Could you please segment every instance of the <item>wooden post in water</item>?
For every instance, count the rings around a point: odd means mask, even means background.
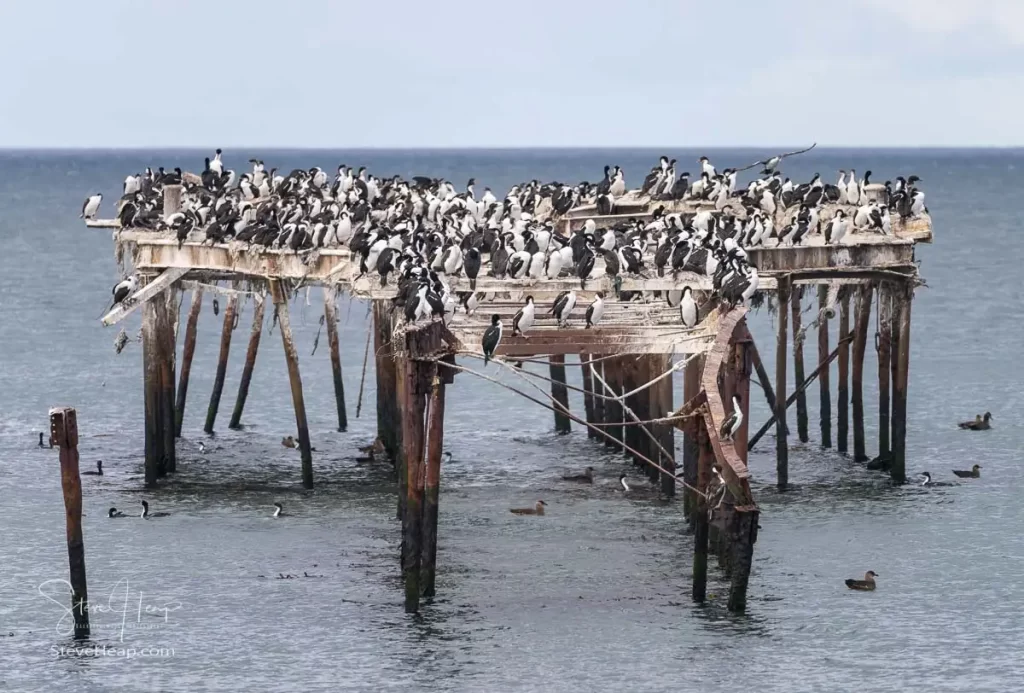
[[[787,362],[787,326],[788,306],[790,297],[791,275],[783,275],[778,278],[777,344],[776,363],[776,403],[775,414],[776,420],[777,486],[780,491],[785,491],[788,486],[788,454],[786,416]]]
[[[392,353],[391,338],[391,317],[388,300],[373,300],[375,365],[376,369],[378,437],[397,469],[401,454],[401,426],[398,402],[399,379],[397,373],[397,365]]]
[[[830,367],[819,372],[820,416],[821,446],[825,448],[832,448],[831,409],[830,382]],[[828,285],[818,285],[819,322],[818,327],[818,363],[823,362],[829,356],[829,330],[828,319],[825,313],[828,303]]]
[[[685,483],[692,487],[696,488],[698,483],[698,467],[699,447],[697,437],[684,432],[683,463],[683,479]],[[690,401],[700,393],[705,356],[700,355],[694,357],[685,364],[684,371],[684,390],[683,394],[684,404]],[[684,513],[687,518],[691,528],[695,527],[696,517],[699,513],[698,496],[689,488],[684,488]]]
[[[648,424],[630,426],[629,429],[636,431],[633,435],[634,449],[649,460],[658,461],[661,457],[661,452],[652,438],[655,434],[656,425]],[[632,371],[632,382],[628,392],[643,386],[653,379],[654,362],[652,356],[646,355],[635,360],[635,366]],[[648,421],[652,419],[652,397],[654,385],[630,397],[630,407],[639,421]],[[657,482],[660,476],[660,472],[639,458],[635,457],[635,464],[640,466],[652,482]]]
[[[187,320],[183,350],[183,355],[176,394],[175,415],[175,435],[180,437],[181,433],[190,375],[191,366],[196,346],[196,336],[198,320],[202,305],[203,289],[199,288],[192,291],[192,300]]]
[[[90,637],[90,629],[84,543],[82,528],[82,491],[79,466],[77,417],[75,408],[52,408],[49,413],[50,423],[50,444],[58,446],[62,486],[66,516],[66,538],[69,561],[71,596],[71,612],[74,618],[74,639],[84,639]]]
[[[590,367],[587,363],[593,356],[589,354],[581,354],[580,357],[582,379],[584,394],[584,399],[585,421],[589,424],[593,424],[596,422],[595,413],[595,399],[593,396],[594,387]],[[590,440],[600,436],[593,428],[587,426],[587,435]]]
[[[226,309],[225,308],[218,363],[204,430],[208,434],[214,434],[214,428],[224,384],[228,362],[232,334],[234,327],[238,302],[237,294],[230,294]]]
[[[174,389],[175,385],[174,360],[175,348],[174,329],[168,304],[173,298],[174,291],[169,289],[152,298],[156,314],[157,327],[159,383],[158,404],[160,434],[162,439],[162,455],[158,476],[176,472],[175,400]]]
[[[161,350],[159,345],[156,297],[143,304],[142,312],[143,365],[144,369],[145,471],[145,485],[152,488],[160,475],[163,457],[164,440],[161,428],[160,403],[160,372],[159,359]]]
[[[889,282],[881,282],[878,289],[879,311],[878,319],[879,323],[878,342],[878,389],[879,393],[878,408],[878,456],[883,457],[888,456],[890,452],[890,374],[892,317],[891,303],[892,293]]]
[[[643,360],[632,356],[623,360],[622,367],[621,393],[632,392],[640,383]],[[622,440],[625,448],[629,448],[649,458],[649,455],[645,454],[645,448],[641,439],[648,440],[637,425],[623,425],[622,430]],[[623,399],[623,421],[627,424],[634,423],[634,419],[625,413],[627,407],[641,420],[646,420],[638,410],[638,395],[632,395]],[[639,467],[643,465],[639,457],[626,450],[625,455],[633,461],[633,465]]]
[[[797,384],[802,383],[805,378],[803,344],[804,346],[804,334],[802,330],[802,309],[803,287],[794,285],[791,290],[792,318],[794,377]],[[803,443],[809,442],[807,399],[805,391],[800,391],[797,396],[796,404],[797,414],[797,428],[799,440]]]
[[[675,440],[674,436],[675,426],[669,422],[653,425],[655,436],[663,449],[673,454],[669,458],[656,446],[652,445],[651,449],[662,468],[668,471],[668,474],[659,472],[661,492],[668,497],[674,497],[676,489],[675,475]],[[668,417],[674,410],[673,376],[669,375],[653,385],[649,390],[650,412],[650,419]],[[673,365],[672,354],[657,354],[649,357],[651,363],[650,374],[652,379],[671,369]]]
[[[270,283],[271,293],[277,314],[287,365],[296,421],[301,461],[303,486],[308,489],[313,488],[313,472],[310,441],[304,402],[304,398],[297,354],[290,325],[290,320],[287,301],[287,295],[279,280],[272,279]],[[231,307],[229,302],[229,312]]]
[[[604,388],[600,385],[596,377],[591,376],[591,387],[594,394],[592,398],[593,414],[595,423],[602,424],[606,423],[608,419],[607,407],[606,406],[607,400],[596,395],[606,395]],[[588,374],[592,373],[602,378],[606,378],[606,372],[604,366],[606,361],[600,361],[586,367]],[[608,441],[605,437],[591,429],[589,432],[597,441]],[[589,354],[589,359],[596,359],[600,358],[601,354]],[[591,372],[591,365],[593,369]]]
[[[623,412],[621,404],[618,400],[606,399],[605,404],[606,420],[609,425],[606,430],[610,437],[605,439],[605,445],[616,451],[622,451],[623,429],[622,423],[623,419]],[[606,396],[618,396],[622,394],[623,370],[623,360],[620,356],[605,361],[605,380],[612,392],[605,391]]]
[[[837,451],[845,455],[848,451],[848,428],[849,424],[848,405],[850,400],[849,393],[849,334],[850,330],[849,311],[850,300],[848,290],[844,287],[840,289],[839,330],[838,378],[837,401]]]
[[[405,612],[412,613],[418,612],[420,593],[420,568],[422,552],[421,540],[422,536],[423,504],[425,488],[425,473],[423,461],[424,443],[424,395],[419,391],[420,369],[426,366],[420,362],[413,361],[403,356],[399,368],[399,374],[403,381],[401,389],[402,435],[403,451],[402,460],[405,476],[404,490],[406,495],[402,517],[403,532],[402,555],[402,566],[405,589]]]
[[[347,415],[341,362],[339,348],[339,338],[337,324],[338,320],[337,316],[335,292],[333,287],[324,287],[324,302],[325,316],[332,368],[338,423],[338,432],[345,432],[347,428]]]
[[[852,411],[853,415],[854,459],[858,462],[867,461],[864,422],[863,387],[863,373],[865,350],[870,318],[873,291],[871,284],[865,283],[858,287],[853,348],[852,379]]]
[[[231,419],[228,427],[236,430],[242,427],[241,420],[248,393],[258,351],[263,326],[266,301],[266,295],[256,295],[255,300],[254,312],[249,341],[246,354],[246,358]]]
[[[761,359],[755,343],[752,340],[749,345],[749,350],[753,368],[758,377],[758,381],[765,395],[766,400],[770,410],[774,412],[776,408],[776,399],[775,394],[770,377]],[[789,430],[787,426],[786,430],[788,435]]]
[[[424,597],[433,597],[435,593],[437,530],[439,511],[439,484],[443,447],[445,396],[446,386],[435,365],[433,369],[427,421],[427,445],[422,536],[423,540],[421,564],[421,592]]]
[[[893,459],[891,469],[891,479],[898,483],[904,483],[906,479],[906,431],[910,352],[911,312],[913,293],[912,279],[893,292],[893,319],[899,321],[893,325],[893,334],[898,333],[897,349],[895,355],[897,369],[892,388],[893,403],[892,412],[892,439]]]
[[[551,381],[551,394],[556,403],[554,409],[555,431],[561,434],[571,433],[571,423],[568,415],[569,409],[568,391],[566,383],[565,356],[560,354],[549,356],[549,370]]]
[[[694,549],[692,595],[693,602],[703,603],[706,598],[709,532],[708,504],[704,497],[698,496],[694,516]],[[709,441],[703,420],[699,424],[699,432],[697,437],[698,457],[698,470],[697,487],[702,494],[706,494],[709,486],[714,458],[714,452]]]

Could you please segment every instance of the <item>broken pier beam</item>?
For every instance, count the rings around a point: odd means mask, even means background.
[[[424,439],[424,410],[425,406],[423,393],[419,391],[420,369],[426,367],[424,363],[402,357],[398,372],[403,381],[401,389],[402,432],[405,503],[402,509],[402,566],[405,590],[405,612],[412,613],[418,612],[420,595],[420,571],[422,546],[423,506],[425,487],[425,473],[423,461]]]
[[[235,325],[238,300],[237,294],[230,294],[224,314],[224,317],[217,368],[204,428],[205,433],[213,435],[227,369],[232,333]]]
[[[272,279],[270,283],[272,299],[275,306],[286,359],[297,429],[301,461],[302,485],[308,489],[313,488],[313,473],[310,440],[297,353],[291,329],[286,290],[279,280]]]
[[[242,427],[241,420],[249,390],[262,333],[266,301],[265,295],[256,295],[254,311],[249,341],[247,349],[245,362],[231,419],[228,427],[236,430]]]
[[[567,434],[571,432],[571,424],[569,416],[569,403],[568,390],[566,383],[565,356],[560,354],[556,355],[552,354],[549,358],[549,371],[551,382],[551,396],[555,403],[554,419],[556,433]]]
[[[698,496],[694,515],[694,552],[691,596],[694,602],[703,603],[706,597],[709,537],[709,504],[706,497],[712,474],[712,467],[715,457],[704,422],[702,420],[698,427],[697,442],[698,453],[697,472],[697,487],[702,495]]]
[[[196,346],[197,324],[202,305],[203,289],[198,288],[192,291],[192,299],[186,325],[181,366],[176,394],[175,415],[175,435],[180,438],[181,434],[191,368]]]
[[[623,414],[622,403],[616,399],[605,399],[604,403],[607,427],[606,432],[610,435],[605,440],[605,445],[615,451],[622,451],[623,433]],[[604,361],[604,378],[611,391],[603,393],[609,397],[619,397],[623,392],[622,386],[623,380],[623,359],[619,357],[614,357]]]
[[[348,423],[339,346],[338,322],[335,290],[331,287],[324,287],[324,306],[334,387],[336,407],[338,419],[338,432],[346,432]]]

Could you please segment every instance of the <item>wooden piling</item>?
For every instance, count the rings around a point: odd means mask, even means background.
[[[286,359],[296,421],[301,461],[303,486],[308,489],[313,488],[313,473],[310,441],[304,402],[304,398],[297,354],[291,329],[286,292],[278,280],[270,280],[272,298],[277,312],[278,322]],[[231,310],[230,302],[227,310]]]
[[[228,427],[236,430],[242,428],[241,419],[249,390],[262,333],[266,301],[266,295],[257,295],[256,299],[249,341],[246,354],[246,358],[231,419]]]
[[[706,598],[709,533],[709,507],[705,498],[698,495],[694,515],[694,548],[692,594],[693,601],[703,603]],[[697,487],[703,494],[707,492],[712,473],[714,453],[708,438],[707,432],[702,421],[699,426],[697,445],[698,449],[698,470]]]
[[[203,295],[203,289],[199,288],[192,291],[192,299],[186,325],[182,361],[176,394],[175,415],[175,435],[180,438],[189,382],[191,366],[196,346],[196,336],[198,319],[201,310]]]
[[[675,474],[676,467],[675,458],[675,426],[670,423],[662,423],[653,425],[655,437],[662,448],[673,455],[668,458],[658,446],[651,445],[651,449],[659,463],[668,473],[659,472],[661,492],[668,497],[673,497],[676,491]],[[649,390],[650,411],[650,419],[662,418],[670,415],[674,410],[673,376],[671,375],[655,383]],[[663,355],[652,355],[648,357],[651,363],[650,374],[652,379],[674,367],[671,353]]]
[[[162,441],[162,455],[159,468],[159,477],[176,471],[175,400],[174,356],[175,350],[174,330],[169,302],[173,300],[173,290],[168,289],[152,299],[156,311],[158,352],[157,359],[159,374],[158,411],[160,434]]]
[[[802,309],[803,287],[794,285],[791,290],[792,323],[791,327],[793,344],[794,377],[797,385],[805,380],[803,347],[804,343],[804,334],[802,330]],[[805,391],[799,391],[796,402],[798,439],[804,444],[809,441],[807,400]]]
[[[594,358],[589,354],[581,354],[580,357],[582,381],[584,393],[584,399],[585,421],[589,424],[593,424],[597,422],[595,416],[595,399],[593,395],[594,389],[593,380],[590,367],[587,363],[589,359]],[[599,434],[591,426],[587,426],[587,435],[589,439],[599,438]]]
[[[631,453],[628,449],[634,450],[641,455],[650,459],[647,449],[646,444],[649,439],[644,435],[639,426],[631,425],[624,425],[622,431],[624,447],[626,456],[633,461],[634,466],[643,468],[644,464],[638,456]],[[633,392],[641,383],[644,359],[631,356],[623,360],[622,369],[621,393]],[[646,420],[639,410],[639,395],[631,395],[623,400],[623,420],[627,423],[632,423],[634,419],[625,412],[627,408],[641,420]]]
[[[377,396],[377,419],[378,437],[397,469],[401,454],[401,429],[398,392],[399,386],[396,361],[393,357],[391,341],[391,321],[390,302],[385,300],[373,300],[374,327],[374,344]]]
[[[159,359],[161,350],[159,345],[157,311],[155,299],[151,299],[142,306],[142,327],[144,382],[144,431],[145,483],[147,487],[155,486],[162,467],[164,438],[161,429],[160,402],[160,372]]]
[[[71,612],[74,619],[74,639],[84,639],[90,637],[90,629],[84,543],[82,527],[82,490],[79,469],[77,416],[75,408],[55,408],[50,410],[50,444],[58,446],[62,488],[65,508],[67,547],[68,551],[71,594]]]
[[[445,395],[445,384],[439,375],[435,366],[431,386],[430,399],[427,408],[427,445],[422,536],[423,542],[421,557],[421,594],[426,597],[433,597],[435,593],[437,530],[439,511],[439,484],[443,446]]]
[[[903,484],[906,480],[906,430],[909,372],[911,323],[911,311],[913,296],[913,285],[908,283],[893,292],[893,319],[899,321],[893,325],[893,332],[896,333],[898,323],[898,345],[895,353],[897,365],[896,376],[893,381],[892,390],[893,401],[892,412],[892,438],[893,460],[890,472],[892,480]]]
[[[605,445],[615,451],[622,451],[623,431],[623,412],[621,404],[618,400],[604,399],[607,425],[606,430],[610,437],[605,439]],[[622,394],[623,373],[622,372],[624,364],[621,357],[607,359],[604,363],[605,379],[611,391],[610,396],[618,396]]]
[[[850,351],[848,338],[850,333],[849,307],[850,303],[848,292],[844,286],[840,291],[839,326],[838,382],[837,395],[837,451],[845,455],[848,451],[848,432],[849,420],[848,405],[850,400],[849,391],[849,359]]]
[[[571,432],[571,423],[568,415],[569,405],[568,390],[566,386],[565,358],[563,354],[549,356],[549,370],[551,382],[551,391],[552,397],[556,403],[554,415],[556,433],[567,434]]]
[[[892,317],[891,302],[892,292],[888,282],[883,282],[879,285],[878,294],[879,309],[878,320],[879,325],[878,340],[878,390],[879,394],[878,405],[878,456],[883,457],[888,456],[890,452],[890,372]]]
[[[746,611],[747,592],[753,556],[753,547],[757,538],[759,515],[759,510],[746,510],[741,512],[737,509],[732,515],[729,527],[730,562],[731,583],[727,607],[730,612],[739,613]]]
[[[324,307],[333,377],[338,423],[338,431],[344,433],[347,429],[347,417],[342,370],[339,348],[339,341],[335,292],[333,287],[324,287]]]
[[[748,347],[753,368],[758,377],[758,382],[765,396],[770,411],[774,412],[776,408],[776,398],[770,377],[761,359],[755,343],[751,341]],[[788,435],[789,431],[787,426],[786,430]]]
[[[832,448],[831,407],[830,384],[830,368],[826,368],[819,374],[820,416],[821,446],[825,448]],[[818,327],[818,362],[820,363],[826,359],[830,351],[829,346],[829,330],[828,319],[825,314],[828,303],[828,285],[819,285],[818,290],[819,322]]]
[[[232,334],[234,327],[238,301],[237,294],[230,294],[226,309],[225,308],[218,363],[204,430],[208,434],[214,434],[214,428],[224,384],[228,362]]]
[[[782,275],[778,280],[777,342],[776,365],[776,403],[775,414],[776,420],[777,486],[780,491],[785,491],[788,486],[788,453],[786,420],[787,358],[787,321],[791,284],[791,275]]]
[[[591,391],[596,395],[592,397],[593,417],[595,423],[602,424],[607,423],[608,417],[606,405],[607,401],[602,397],[597,397],[596,394],[605,394],[603,387],[599,386],[597,378],[591,375]],[[606,378],[606,372],[604,368],[605,361],[599,361],[585,368],[589,374],[594,374],[601,378]],[[588,432],[598,441],[607,441],[606,437],[599,434],[599,433],[591,428]],[[597,359],[602,356],[598,354],[589,354],[590,359]]]
[[[402,565],[405,588],[405,612],[412,613],[418,612],[420,593],[420,570],[422,551],[422,532],[425,483],[425,473],[423,461],[424,441],[424,397],[419,391],[420,370],[425,364],[402,357],[398,372],[403,381],[401,390],[402,432],[403,451],[402,458],[405,471],[405,486],[406,498],[402,521],[403,526]]]
[[[180,211],[182,203],[182,198],[183,186],[179,184],[163,185],[163,217],[166,218]]]
[[[699,446],[697,437],[684,431],[683,464],[683,481],[691,487],[696,488],[698,483]],[[701,381],[705,358],[702,354],[691,358],[685,365],[683,383],[684,387],[683,394],[684,403],[689,402],[699,395],[701,388]],[[696,517],[699,512],[698,497],[690,488],[684,488],[684,514],[687,518],[691,528],[695,528]]]
[[[854,330],[852,376],[852,412],[853,416],[854,460],[860,462],[867,461],[864,422],[863,389],[863,373],[865,350],[870,318],[873,290],[871,284],[861,284],[858,289]]]

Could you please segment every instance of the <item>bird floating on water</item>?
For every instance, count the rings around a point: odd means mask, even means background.
[[[142,500],[141,502],[143,509],[140,518],[145,519],[160,517],[165,517],[169,515],[169,513],[163,512],[149,513],[149,505],[146,500]]]
[[[979,478],[981,466],[978,463],[972,466],[971,470],[953,470],[953,473],[957,476],[961,478]]]
[[[283,515],[283,507],[281,503],[275,502],[273,504],[275,508],[272,517],[277,518]]]
[[[298,443],[293,436],[287,436],[282,439],[282,445],[285,447],[294,449],[298,447]]]
[[[102,460],[98,460],[96,463],[97,469],[95,470],[87,470],[81,473],[87,475],[96,475],[101,476],[103,475]]]
[[[562,477],[563,480],[583,483],[593,483],[593,478],[594,468],[589,466],[581,473],[571,474],[564,474]]]
[[[510,512],[517,515],[545,515],[545,508],[547,504],[542,500],[538,500],[534,508],[511,508]]]
[[[41,448],[47,447],[44,444],[44,432],[39,432],[39,436],[38,447]]]
[[[125,517],[125,513],[118,511],[115,507],[111,507],[108,511],[108,518],[116,518]]]
[[[986,412],[983,416],[979,414],[973,421],[967,421],[959,423],[958,428],[966,430],[973,430],[977,431],[982,430],[989,430],[991,427],[990,423],[993,417],[990,412]]]
[[[849,579],[845,580],[845,583],[848,588],[852,590],[867,591],[874,591],[876,587],[875,577],[878,577],[878,574],[871,570],[867,571],[863,580]]]

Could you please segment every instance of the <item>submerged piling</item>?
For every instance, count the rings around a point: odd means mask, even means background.
[[[421,573],[420,582],[421,592],[424,597],[433,597],[435,593],[437,530],[439,511],[439,483],[443,448],[445,397],[446,385],[440,377],[436,365],[431,382],[430,398],[427,407],[427,444],[422,535],[423,541],[421,556]]]
[[[303,486],[308,489],[313,488],[313,473],[310,441],[297,354],[291,329],[286,292],[278,280],[270,280],[271,292],[277,313],[279,326],[286,359],[296,421],[301,459],[302,479]]]
[[[246,401],[254,368],[263,328],[266,299],[266,295],[257,295],[255,305],[249,341],[246,354],[246,358],[231,419],[228,427],[236,430],[241,428],[241,419]]]
[[[237,294],[230,294],[224,315],[218,363],[204,430],[208,434],[213,434],[226,374],[232,334],[234,327],[238,301]]]
[[[571,423],[568,415],[569,407],[568,389],[566,383],[565,356],[560,354],[551,354],[549,358],[549,372],[551,381],[551,394],[555,404],[554,420],[556,433],[566,434],[571,432]]]
[[[830,385],[830,368],[825,368],[819,373],[820,417],[821,447],[826,448],[832,448],[831,408]],[[818,327],[818,363],[822,362],[829,356],[829,330],[828,319],[825,313],[828,306],[828,285],[819,285],[818,290],[819,322]]]
[[[90,637],[90,629],[84,543],[82,527],[82,491],[79,466],[77,416],[75,408],[52,408],[49,413],[50,423],[50,443],[59,447],[59,456],[66,522],[66,538],[69,561],[69,581],[71,589],[71,612],[74,619],[74,639],[84,639]]]
[[[189,383],[191,366],[196,346],[196,337],[198,318],[202,307],[203,289],[198,288],[192,291],[192,300],[187,320],[183,349],[183,355],[176,394],[175,415],[175,436],[180,437],[181,433]]]
[[[347,415],[341,362],[339,348],[338,323],[335,293],[333,287],[324,287],[324,302],[325,316],[331,361],[338,422],[338,431],[344,433],[347,429]]]

